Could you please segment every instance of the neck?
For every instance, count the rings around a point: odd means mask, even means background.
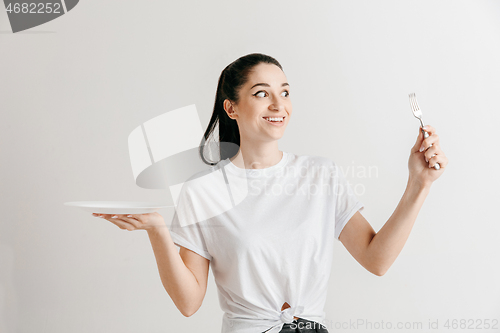
[[[283,156],[283,152],[278,149],[278,141],[272,141],[274,142],[265,143],[258,146],[252,145],[245,145],[244,142],[240,142],[240,148],[235,156],[229,160],[238,167],[244,169],[261,169],[273,166],[279,163]]]

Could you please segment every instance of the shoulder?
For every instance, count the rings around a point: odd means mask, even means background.
[[[204,170],[199,170],[195,172],[190,174],[183,182],[177,185],[179,187],[178,191],[187,195],[192,195],[200,193],[204,193],[212,191],[217,189],[217,184],[221,182],[223,179],[220,168],[221,162],[215,165],[207,165]]]

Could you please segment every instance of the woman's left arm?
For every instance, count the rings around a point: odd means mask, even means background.
[[[441,175],[448,164],[448,160],[440,147],[439,138],[432,126],[428,125],[424,129],[430,134],[428,138],[424,139],[420,128],[417,140],[411,151],[408,164],[409,170],[409,177],[406,189],[395,211],[381,229],[376,234],[368,221],[357,211],[342,230],[339,239],[358,262],[369,271],[380,276],[384,275],[394,262],[404,246],[407,240],[417,216],[430,190],[432,183]],[[439,163],[441,168],[437,170],[433,168],[435,163]]]

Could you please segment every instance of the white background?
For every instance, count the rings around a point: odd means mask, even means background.
[[[169,191],[141,189],[134,184],[127,146],[128,134],[142,123],[158,115],[195,103],[204,129],[211,117],[218,77],[225,66],[244,54],[259,52],[274,56],[282,65],[291,87],[293,114],[279,149],[302,155],[318,155],[332,158],[343,170],[365,206],[363,214],[377,232],[394,211],[404,191],[408,175],[407,159],[418,134],[419,122],[409,110],[408,93],[416,92],[425,123],[435,127],[450,164],[443,175],[434,183],[401,254],[385,276],[379,278],[362,268],[338,241],[326,307],[326,322],[330,332],[382,332],[375,325],[420,322],[425,330],[430,321],[439,323],[439,331],[470,332],[475,330],[444,328],[447,319],[481,320],[484,328],[484,319],[500,319],[499,252],[498,186],[498,140],[500,75],[500,1],[144,1],[85,1],[62,17],[26,31],[12,34],[5,10],[0,10],[0,184],[1,188],[0,253],[0,332],[220,332],[222,315],[212,272],[203,306],[190,318],[183,317],[163,288],[146,231],[127,232],[82,210],[62,205],[66,201],[93,200],[169,201]],[[371,321],[372,330],[361,324],[351,329],[335,327],[360,320]],[[379,172],[358,176],[357,171],[373,167]],[[170,225],[173,209],[160,211]],[[421,330],[408,328],[393,331],[416,332]]]

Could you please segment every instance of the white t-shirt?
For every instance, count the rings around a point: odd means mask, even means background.
[[[169,231],[175,244],[189,249],[210,260],[211,267],[218,290],[219,303],[223,311],[222,332],[252,333],[267,331],[273,333],[279,332],[285,323],[291,323],[295,316],[324,324],[325,315],[324,308],[332,265],[333,245],[345,225],[356,212],[364,210],[364,205],[358,199],[341,171],[333,161],[328,158],[316,156],[301,156],[283,151],[283,157],[276,165],[262,169],[241,169],[226,159],[211,167],[210,171],[197,174],[197,178],[184,183]],[[280,311],[286,301],[291,307]]]

